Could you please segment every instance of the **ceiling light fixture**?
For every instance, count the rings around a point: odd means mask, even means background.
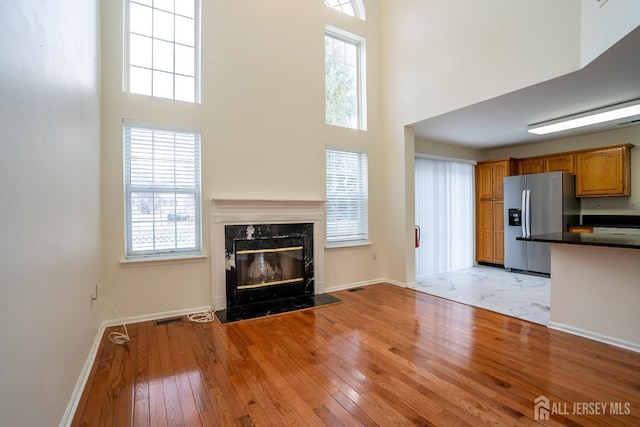
[[[629,117],[640,115],[640,100],[637,100],[610,106],[587,112],[582,113],[529,126],[527,131],[530,133],[541,135],[597,124]]]

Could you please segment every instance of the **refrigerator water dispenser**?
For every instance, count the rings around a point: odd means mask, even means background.
[[[520,226],[522,225],[521,220],[521,215],[522,211],[521,208],[509,208],[508,211],[508,225],[511,226]]]

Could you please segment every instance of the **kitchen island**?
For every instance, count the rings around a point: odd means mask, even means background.
[[[567,233],[550,233],[517,239],[551,243],[551,318],[548,327],[561,330],[635,351],[640,353],[640,235],[611,235]]]

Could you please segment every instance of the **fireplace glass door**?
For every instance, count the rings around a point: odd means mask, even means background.
[[[272,299],[280,294],[288,296],[293,289],[287,290],[292,287],[302,289],[305,281],[304,254],[304,239],[300,237],[281,237],[246,240],[238,240],[234,241],[235,251],[236,281],[236,294],[240,300],[256,300],[259,293],[271,294]]]

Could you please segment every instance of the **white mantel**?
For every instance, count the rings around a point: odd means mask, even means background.
[[[325,201],[307,200],[255,200],[233,199],[211,199],[210,214],[210,229],[212,281],[212,303],[216,311],[226,309],[225,238],[225,225],[279,224],[300,223],[313,223],[314,235],[314,294],[321,294],[325,293],[324,284],[324,273],[325,269],[324,248],[326,237],[326,214]]]

